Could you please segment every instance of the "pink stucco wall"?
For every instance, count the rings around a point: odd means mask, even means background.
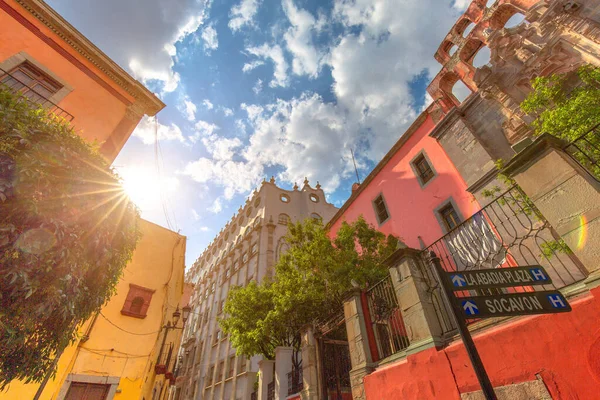
[[[470,193],[466,191],[467,186],[442,148],[429,134],[435,125],[429,115],[414,132],[409,139],[396,152],[387,163],[340,216],[332,223],[330,232],[335,235],[343,220],[352,221],[362,214],[366,220],[384,233],[399,236],[409,247],[420,248],[419,235],[427,246],[442,236],[443,231],[433,211],[452,197],[464,219],[468,217],[481,208]],[[422,189],[410,165],[411,160],[423,150],[427,155],[437,175]],[[381,193],[383,193],[391,218],[379,227],[371,201]]]

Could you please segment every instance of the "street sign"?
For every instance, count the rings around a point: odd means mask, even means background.
[[[444,276],[447,286],[452,290],[465,290],[522,286],[541,285],[551,284],[552,280],[543,267],[538,265],[531,265],[531,266],[485,269],[466,271],[444,272]]]
[[[485,318],[505,316],[532,315],[536,314],[559,313],[571,311],[571,307],[562,294],[558,291],[540,291],[538,292],[531,292],[504,294],[489,296],[465,297],[454,297],[457,307],[465,318]]]

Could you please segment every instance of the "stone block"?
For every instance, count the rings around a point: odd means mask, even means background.
[[[498,400],[553,400],[542,380],[535,380],[526,382],[493,388],[497,396]],[[461,400],[486,400],[481,390],[477,391],[461,394]]]

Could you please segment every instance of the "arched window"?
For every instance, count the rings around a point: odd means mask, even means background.
[[[490,19],[490,28],[497,30],[504,28],[510,28],[514,27],[523,22],[526,19],[520,9],[511,4],[501,4],[495,11]]]
[[[486,46],[484,46],[476,53],[473,59],[472,65],[476,68],[479,68],[489,63],[491,58],[491,53],[490,49]]]
[[[138,296],[133,299],[130,307],[130,311],[133,313],[137,314],[141,314],[142,308],[144,304],[144,300],[142,297]]]
[[[278,223],[282,225],[286,225],[289,223],[290,219],[290,218],[287,214],[283,214],[283,213],[279,215],[278,219]]]
[[[452,89],[452,93],[461,104],[472,92],[461,80],[458,80],[454,85]]]

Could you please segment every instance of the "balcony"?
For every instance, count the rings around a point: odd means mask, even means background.
[[[5,88],[13,92],[22,94],[21,100],[22,99],[35,106],[40,106],[52,115],[70,122],[74,120],[74,116],[57,105],[48,99],[49,95],[45,93],[35,90],[12,74],[0,68],[0,87]]]

